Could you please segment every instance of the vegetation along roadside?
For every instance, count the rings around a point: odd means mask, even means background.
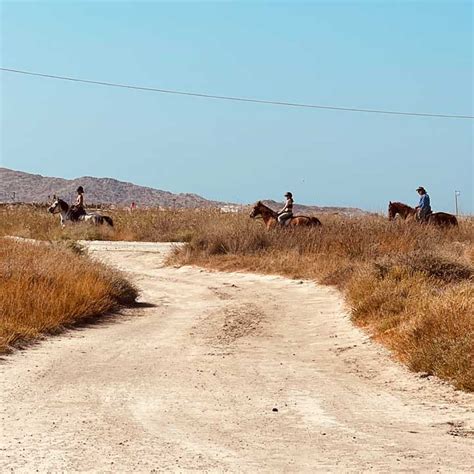
[[[61,245],[48,245],[0,238],[0,353],[8,352],[12,348],[32,341],[46,334],[56,333],[71,325],[97,318],[105,313],[133,303],[138,295],[137,289],[125,279],[122,274],[104,265],[90,259],[77,244]]]
[[[227,214],[214,210],[141,210],[134,212],[113,209],[109,213],[115,221],[114,229],[80,224],[61,229],[57,219],[46,212],[26,207],[0,210],[0,235],[13,235],[48,240],[90,239],[144,241],[186,241],[187,245],[176,250],[169,263],[192,264],[227,271],[239,270],[284,275],[293,278],[303,278],[338,287],[345,295],[354,323],[365,328],[374,338],[391,349],[397,358],[414,370],[436,375],[464,390],[474,391],[474,284],[474,219],[461,219],[459,228],[445,229],[405,222],[391,222],[380,216],[349,217],[329,214],[319,216],[323,224],[322,228],[266,231],[260,221],[250,219],[246,213]]]
[[[222,220],[206,221],[197,228],[192,238],[186,246],[177,249],[171,262],[181,264],[194,264],[227,271],[238,270],[285,275],[294,278],[312,279],[318,282],[337,286],[345,295],[354,323],[365,328],[374,338],[391,349],[397,358],[414,370],[433,374],[452,383],[459,389],[474,391],[474,284],[474,221],[464,219],[457,229],[441,229],[414,223],[390,222],[381,217],[369,216],[349,219],[337,216],[326,216],[322,228],[267,231],[245,216],[230,216]]]

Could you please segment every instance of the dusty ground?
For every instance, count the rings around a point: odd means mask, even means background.
[[[0,364],[0,471],[137,471],[184,470],[265,472],[326,471],[472,471],[474,444],[474,396],[456,392],[438,381],[407,372],[349,322],[340,296],[334,289],[277,277],[216,273],[190,268],[164,268],[161,260],[170,247],[165,244],[90,242],[91,253],[128,272],[142,290],[142,307],[51,339],[5,358]]]

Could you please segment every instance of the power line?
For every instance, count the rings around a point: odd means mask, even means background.
[[[449,114],[427,113],[408,112],[376,109],[371,109],[348,107],[331,106],[281,101],[266,100],[250,98],[217,95],[184,91],[166,89],[138,86],[134,85],[91,80],[83,79],[72,77],[40,73],[22,70],[0,67],[1,71],[45,78],[106,86],[167,94],[171,94],[196,97],[220,100],[237,101],[291,107],[307,108],[354,112],[395,115],[426,117],[466,119],[474,119],[474,116],[468,115]]]

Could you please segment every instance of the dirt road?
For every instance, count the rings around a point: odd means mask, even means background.
[[[126,311],[123,315],[49,339],[25,351],[17,352],[0,362],[0,471],[47,471],[136,472],[192,470],[261,472],[342,471],[473,471],[474,425],[474,396],[456,392],[435,379],[412,374],[391,360],[383,350],[350,324],[338,293],[331,288],[276,277],[209,272],[194,268],[166,268],[161,262],[170,245],[164,244],[90,242],[90,253],[128,272],[142,290],[143,307]]]

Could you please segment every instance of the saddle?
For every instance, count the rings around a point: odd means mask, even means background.
[[[78,221],[81,216],[86,214],[85,210],[81,207],[74,205],[69,209],[68,214],[68,218],[72,221]]]
[[[283,226],[288,226],[293,218],[295,217],[292,213],[290,216],[286,217],[283,223],[279,222],[280,225]]]
[[[416,214],[416,220],[420,222],[424,222],[428,220],[428,219],[433,213],[433,211],[431,210],[424,213],[419,209]]]

